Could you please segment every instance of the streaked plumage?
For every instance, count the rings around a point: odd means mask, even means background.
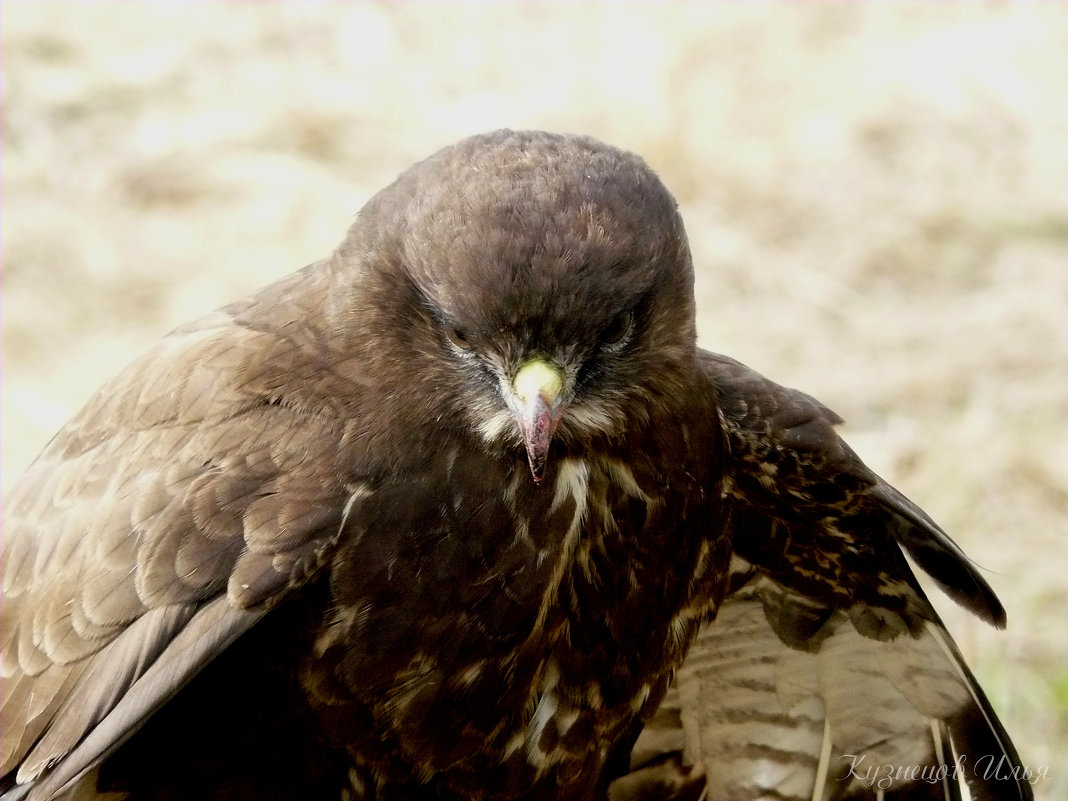
[[[902,548],[953,598],[990,624],[1005,626],[1005,610],[965,555],[925,513],[864,465],[834,431],[841,418],[807,394],[777,385],[729,357],[702,352],[699,362],[715,388],[726,436],[725,493],[734,546],[729,589],[715,619],[704,624],[664,702],[635,745],[631,774],[612,786],[612,801],[706,795],[718,801],[772,797],[777,799],[846,798],[960,798],[960,780],[968,783],[973,798],[1029,798],[1032,790],[1011,771],[1021,764],[1009,737],[902,555]],[[1000,762],[1000,779],[978,780]]]
[[[685,234],[672,197],[640,159],[585,138],[503,131],[466,140],[417,165],[369,202],[334,255],[168,336],[103,389],[51,442],[4,504],[2,713],[4,799],[112,791],[133,798],[644,798],[707,791],[710,799],[835,796],[858,789],[835,759],[855,747],[879,762],[952,759],[952,744],[1019,759],[901,555],[902,546],[959,602],[999,626],[1005,611],[963,554],[926,515],[866,468],[832,430],[838,418],[814,400],[695,347],[692,271]],[[977,797],[1026,798],[1027,785],[1000,781]]]

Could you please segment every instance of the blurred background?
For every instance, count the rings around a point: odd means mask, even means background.
[[[55,430],[112,374],[167,330],[330,252],[366,199],[412,162],[467,134],[504,126],[583,132],[642,154],[677,194],[697,261],[701,343],[817,396],[848,419],[843,433],[869,464],[927,509],[981,565],[1010,612],[1008,632],[991,631],[937,596],[936,602],[1031,768],[1049,770],[1035,788],[1041,799],[1068,798],[1068,684],[1068,190],[1068,5],[1057,3],[720,4],[46,3],[5,0],[0,8],[2,67],[2,481],[8,488]]]

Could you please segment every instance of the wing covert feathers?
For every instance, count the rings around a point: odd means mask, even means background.
[[[163,339],[104,388],[56,436],[5,501],[0,711],[4,717],[0,790],[35,781],[30,797],[46,797],[100,761],[224,648],[323,564],[339,535],[347,491],[338,479],[335,461],[340,428],[325,402],[280,394],[276,369],[314,373],[315,348],[302,349],[279,333],[266,333],[238,320],[248,303],[214,314]],[[265,290],[259,301],[276,308],[300,274]]]
[[[1022,764],[1007,734],[901,553],[905,548],[953,599],[993,625],[1004,626],[1005,610],[960,548],[918,507],[868,469],[833,430],[841,418],[810,396],[779,386],[729,358],[703,352],[700,362],[718,399],[729,448],[725,495],[731,507],[735,554],[728,597],[702,629],[664,703],[676,713],[652,719],[635,745],[632,776],[613,785],[614,801],[642,798],[650,786],[682,787],[700,777],[708,800],[729,801],[736,799],[961,798],[964,783],[973,799],[1031,799],[1031,785],[1010,771]],[[1000,763],[1006,766],[1001,779],[981,767]]]

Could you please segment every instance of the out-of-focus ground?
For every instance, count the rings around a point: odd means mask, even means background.
[[[108,376],[166,330],[330,252],[365,199],[411,162],[466,134],[503,126],[582,131],[643,154],[676,193],[685,214],[697,263],[701,342],[822,399],[849,420],[844,433],[868,462],[926,508],[984,568],[1009,611],[1009,631],[995,633],[944,602],[938,604],[1030,766],[1048,766],[1049,778],[1035,785],[1040,799],[1068,798],[1068,458],[1066,454],[1068,212],[1068,5],[1058,3],[708,4],[612,4],[44,3],[5,1],[2,6],[3,485],[8,487],[50,436]]]

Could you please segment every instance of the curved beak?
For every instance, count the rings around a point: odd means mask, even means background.
[[[564,405],[562,401],[564,378],[559,368],[541,359],[535,359],[525,363],[516,373],[512,382],[513,408],[522,433],[530,468],[534,482],[539,485],[543,479],[550,443],[561,418]]]

